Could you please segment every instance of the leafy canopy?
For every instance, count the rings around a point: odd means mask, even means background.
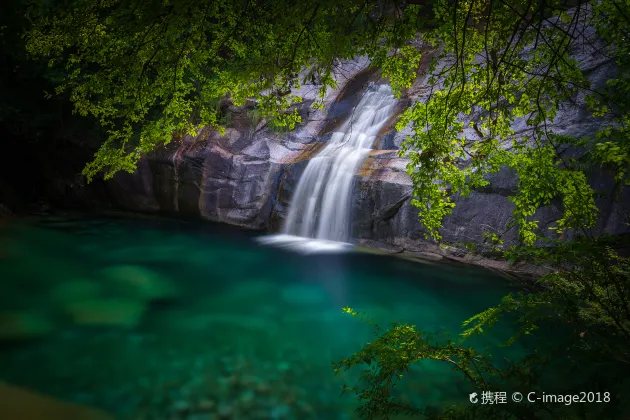
[[[368,1],[290,1],[222,0],[207,2],[188,0],[78,0],[70,2],[55,1],[39,3],[29,10],[34,26],[27,36],[27,49],[33,56],[48,59],[49,65],[63,67],[68,77],[57,88],[58,95],[66,91],[79,114],[96,117],[107,130],[108,138],[83,172],[90,180],[102,171],[107,179],[120,170],[132,172],[141,156],[170,141],[176,133],[195,133],[201,126],[212,125],[222,131],[215,103],[226,96],[236,105],[242,105],[248,97],[256,99],[263,114],[274,117],[275,126],[292,129],[301,119],[290,105],[302,99],[290,93],[290,89],[316,81],[321,84],[320,97],[336,84],[331,75],[338,60],[369,54],[401,88],[412,82],[408,74],[399,70],[418,63],[419,52],[402,45],[404,41],[413,37],[420,15],[416,13],[402,13],[400,2],[390,4]],[[391,50],[402,46],[399,54],[390,54]]]
[[[321,83],[320,100],[335,83],[332,74],[337,61],[365,54],[389,78],[397,95],[415,81],[422,54],[413,45],[420,32],[425,49],[437,50],[425,72],[431,93],[408,108],[400,118],[398,129],[411,126],[415,133],[403,144],[401,152],[411,159],[407,168],[414,185],[414,201],[428,235],[439,242],[442,219],[453,211],[455,194],[465,195],[488,184],[485,176],[507,166],[516,172],[519,180],[518,192],[509,198],[515,205],[512,225],[518,228],[522,242],[531,246],[541,233],[535,216],[538,209],[559,200],[564,214],[552,228],[561,234],[569,229],[590,230],[597,218],[594,195],[582,170],[585,164],[600,163],[614,169],[617,182],[628,183],[625,169],[630,161],[630,143],[628,139],[628,47],[620,41],[628,36],[628,2],[613,0],[579,4],[566,0],[368,1],[258,1],[254,0],[199,2],[188,0],[79,0],[71,2],[40,1],[32,6],[28,15],[34,23],[26,38],[28,51],[67,73],[56,93],[68,93],[77,113],[96,117],[109,135],[83,173],[90,179],[102,172],[107,179],[120,170],[133,172],[140,157],[167,143],[177,134],[195,134],[201,126],[211,125],[222,131],[224,122],[216,104],[227,95],[236,106],[255,98],[262,114],[273,120],[276,129],[291,129],[301,120],[293,104],[302,100],[290,90],[306,83]],[[596,142],[556,135],[551,128],[560,106],[582,94],[596,117],[605,118]],[[593,88],[572,54],[586,43],[598,55],[613,56],[622,71],[604,87]],[[567,145],[579,150],[577,157],[558,154]],[[516,133],[512,129],[519,120],[527,128]],[[597,38],[585,33],[586,28],[596,28]],[[495,242],[500,245],[502,232],[497,232]]]
[[[519,181],[517,191],[508,199],[515,204],[512,225],[518,227],[522,244],[533,245],[538,238],[538,224],[535,218],[538,208],[560,201],[563,215],[552,228],[561,233],[569,229],[577,229],[581,232],[594,227],[597,217],[594,193],[580,164],[586,162],[614,165],[617,181],[627,184],[628,178],[624,171],[629,149],[627,127],[628,109],[627,91],[619,90],[627,76],[627,46],[618,46],[614,41],[622,38],[628,26],[623,13],[614,8],[615,0],[582,4],[570,10],[563,1],[473,1],[439,2],[434,11],[441,25],[422,36],[433,45],[443,47],[442,53],[434,57],[429,73],[431,92],[426,100],[418,102],[405,111],[398,125],[399,130],[410,124],[415,132],[402,147],[411,160],[408,169],[414,184],[417,205],[429,235],[439,240],[442,217],[452,212],[454,192],[466,196],[474,189],[489,185],[486,175],[507,167],[515,172]],[[555,133],[553,123],[561,107],[570,106],[580,95],[585,96],[601,125],[597,144],[591,139],[572,138]],[[574,55],[581,49],[602,60],[612,54],[623,68],[617,79],[608,80],[608,86],[593,87]],[[586,34],[594,27],[599,34]],[[519,132],[513,131],[518,121]]]

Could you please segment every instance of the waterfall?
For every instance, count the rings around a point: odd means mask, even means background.
[[[338,131],[334,132],[330,140],[323,150],[310,161],[300,179],[291,201],[283,233],[287,235],[341,242],[349,242],[351,234],[350,220],[352,205],[352,187],[355,173],[369,153],[377,134],[391,116],[397,103],[390,86],[382,84],[370,86],[347,120],[343,124]]]

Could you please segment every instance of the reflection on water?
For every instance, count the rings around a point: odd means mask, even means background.
[[[458,332],[462,321],[495,303],[510,289],[503,280],[486,271],[439,264],[426,265],[386,256],[330,248],[330,244],[319,244],[318,253],[295,253],[291,249],[313,250],[313,242],[293,241],[290,249],[257,244],[262,235],[224,226],[146,219],[99,218],[74,220],[51,218],[0,230],[0,276],[4,290],[0,297],[0,379],[66,400],[102,408],[121,418],[183,418],[296,419],[353,419],[355,404],[350,395],[340,396],[340,385],[357,377],[353,372],[334,378],[330,362],[350,355],[373,337],[371,329],[340,311],[345,305],[366,313],[379,323],[410,322],[425,330]],[[447,367],[428,363],[416,366],[397,392],[409,402],[436,406],[467,402],[468,385]],[[478,345],[495,344],[510,332],[499,328],[495,334],[478,340]],[[521,355],[522,349],[513,347],[505,356]]]

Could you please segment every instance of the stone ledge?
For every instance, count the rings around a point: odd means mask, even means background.
[[[526,263],[511,263],[505,260],[498,260],[471,253],[463,249],[452,247],[442,247],[423,241],[418,241],[419,246],[412,249],[390,244],[385,242],[367,239],[359,239],[355,244],[369,252],[392,255],[420,262],[427,263],[438,261],[451,261],[463,264],[473,265],[483,267],[511,280],[520,280],[532,281],[550,272],[549,268]]]

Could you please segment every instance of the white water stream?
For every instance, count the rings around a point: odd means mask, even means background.
[[[351,238],[352,189],[355,173],[369,153],[377,134],[394,112],[397,101],[394,97],[390,86],[382,84],[370,86],[350,116],[332,136],[325,148],[309,162],[300,179],[290,204],[282,235],[266,238],[266,243],[282,243],[293,246],[306,247],[313,250],[330,250],[344,245],[335,245],[329,241],[347,243]],[[304,238],[313,238],[320,241],[305,241]]]

